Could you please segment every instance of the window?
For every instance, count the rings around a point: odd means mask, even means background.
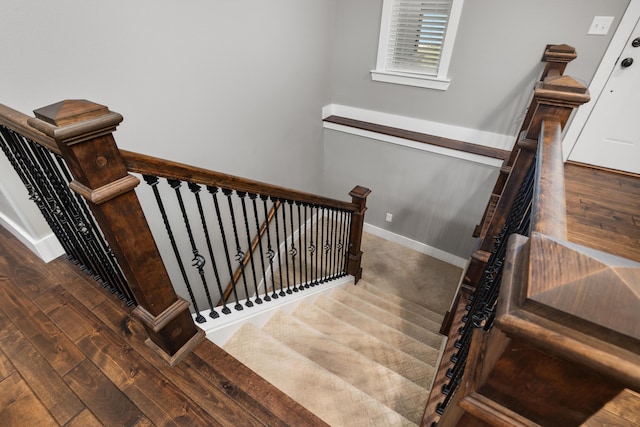
[[[458,24],[462,8],[463,0],[384,0],[376,69],[371,71],[372,80],[445,90],[449,87],[448,69]]]

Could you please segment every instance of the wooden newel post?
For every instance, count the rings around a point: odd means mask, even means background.
[[[176,295],[149,228],[134,189],[139,183],[139,179],[129,174],[121,157],[112,133],[123,119],[121,115],[110,111],[107,107],[83,100],[66,100],[34,111],[36,118],[30,119],[29,124],[54,139],[74,178],[70,185],[71,189],[85,198],[120,266],[138,305],[133,313],[143,324],[150,338],[147,342],[154,349],[170,364],[174,364],[204,337],[204,333],[195,326],[189,311],[189,303]]]
[[[364,222],[364,216],[367,209],[366,204],[366,200],[371,191],[367,188],[360,186],[356,186],[349,194],[352,198],[352,203],[358,204],[358,210],[353,213],[351,223],[349,247],[347,262],[347,273],[354,276],[356,284],[360,279],[362,274],[361,261],[362,255],[361,244]]]

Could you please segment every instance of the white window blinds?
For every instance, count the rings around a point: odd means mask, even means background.
[[[383,5],[376,68],[370,72],[373,80],[441,90],[447,90],[449,83],[448,70],[464,0],[383,0]]]
[[[392,71],[406,72],[437,76],[445,39],[446,31],[451,9],[452,1],[393,0],[386,63],[387,70]]]

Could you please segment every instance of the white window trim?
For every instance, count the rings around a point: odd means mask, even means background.
[[[391,17],[393,0],[384,0],[383,4],[380,33],[377,58],[376,69],[371,70],[371,80],[439,90],[447,90],[450,83],[448,72],[462,10],[464,0],[453,0],[446,32],[445,37],[445,41],[439,63],[438,72],[436,76],[429,76],[411,73],[392,72],[386,70],[385,60],[388,46],[389,32]]]

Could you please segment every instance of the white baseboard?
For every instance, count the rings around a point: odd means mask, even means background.
[[[363,230],[378,237],[388,240],[424,254],[464,269],[466,267],[468,260],[425,244],[406,237],[367,223],[365,223]]]
[[[0,224],[45,262],[49,262],[65,253],[63,248],[54,234],[51,233],[40,239],[35,239],[31,236],[21,227],[1,212],[0,213]]]
[[[334,115],[377,124],[436,136],[504,150],[511,150],[515,139],[513,135],[505,135],[452,125],[358,108],[336,104],[329,104],[322,108],[322,115],[323,119],[329,116]],[[353,134],[429,152],[445,155],[465,160],[497,167],[501,167],[502,160],[437,146],[417,142],[378,133],[330,123],[324,122],[324,127],[330,129]]]

